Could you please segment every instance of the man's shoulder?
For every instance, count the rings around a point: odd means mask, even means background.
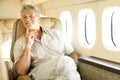
[[[45,31],[46,32],[50,33],[57,34],[61,33],[61,31],[57,29],[46,28]]]
[[[25,35],[23,35],[19,37],[16,41],[17,43],[20,42],[24,42],[25,40]]]

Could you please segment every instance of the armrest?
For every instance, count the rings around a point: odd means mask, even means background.
[[[6,64],[9,76],[9,80],[14,80],[13,65],[14,64],[10,61],[5,61],[5,65]],[[33,80],[27,75],[22,75],[24,76],[20,76],[16,79],[19,80]]]
[[[10,80],[14,80],[13,67],[13,63],[10,61],[5,61],[5,62],[7,69],[9,77]]]
[[[22,75],[24,76],[19,76],[17,80],[33,80],[27,75]]]
[[[9,80],[9,76],[6,64],[4,63],[6,62],[2,60],[4,59],[0,58],[0,80]]]

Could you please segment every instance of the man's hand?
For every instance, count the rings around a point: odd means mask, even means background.
[[[26,46],[27,44],[30,48],[34,42],[34,40],[37,36],[38,35],[37,31],[28,29],[26,31]]]
[[[74,52],[73,52],[69,55],[75,62],[77,66],[78,64],[78,55]]]

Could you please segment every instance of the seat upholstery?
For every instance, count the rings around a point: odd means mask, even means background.
[[[7,73],[8,71],[6,65],[5,67],[5,62],[4,62],[2,57],[1,54],[1,47],[0,50],[0,80],[8,80],[9,74]]]
[[[13,63],[14,63],[14,56],[13,51],[15,42],[18,38],[24,34],[25,34],[25,29],[22,23],[21,19],[20,19],[16,20],[16,22],[14,24],[13,30],[12,41],[11,48],[10,57]],[[42,27],[55,28],[61,30],[62,30],[61,24],[60,20],[56,18],[42,17],[41,18],[40,24]],[[19,78],[23,80],[25,80],[21,78],[21,77]],[[25,77],[26,77],[26,76],[25,75]]]

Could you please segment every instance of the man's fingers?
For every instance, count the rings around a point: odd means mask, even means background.
[[[26,29],[26,33],[29,33],[29,29]]]
[[[32,39],[37,38],[38,34],[39,33],[35,30],[31,29],[27,29],[26,31],[26,35],[31,37]]]

